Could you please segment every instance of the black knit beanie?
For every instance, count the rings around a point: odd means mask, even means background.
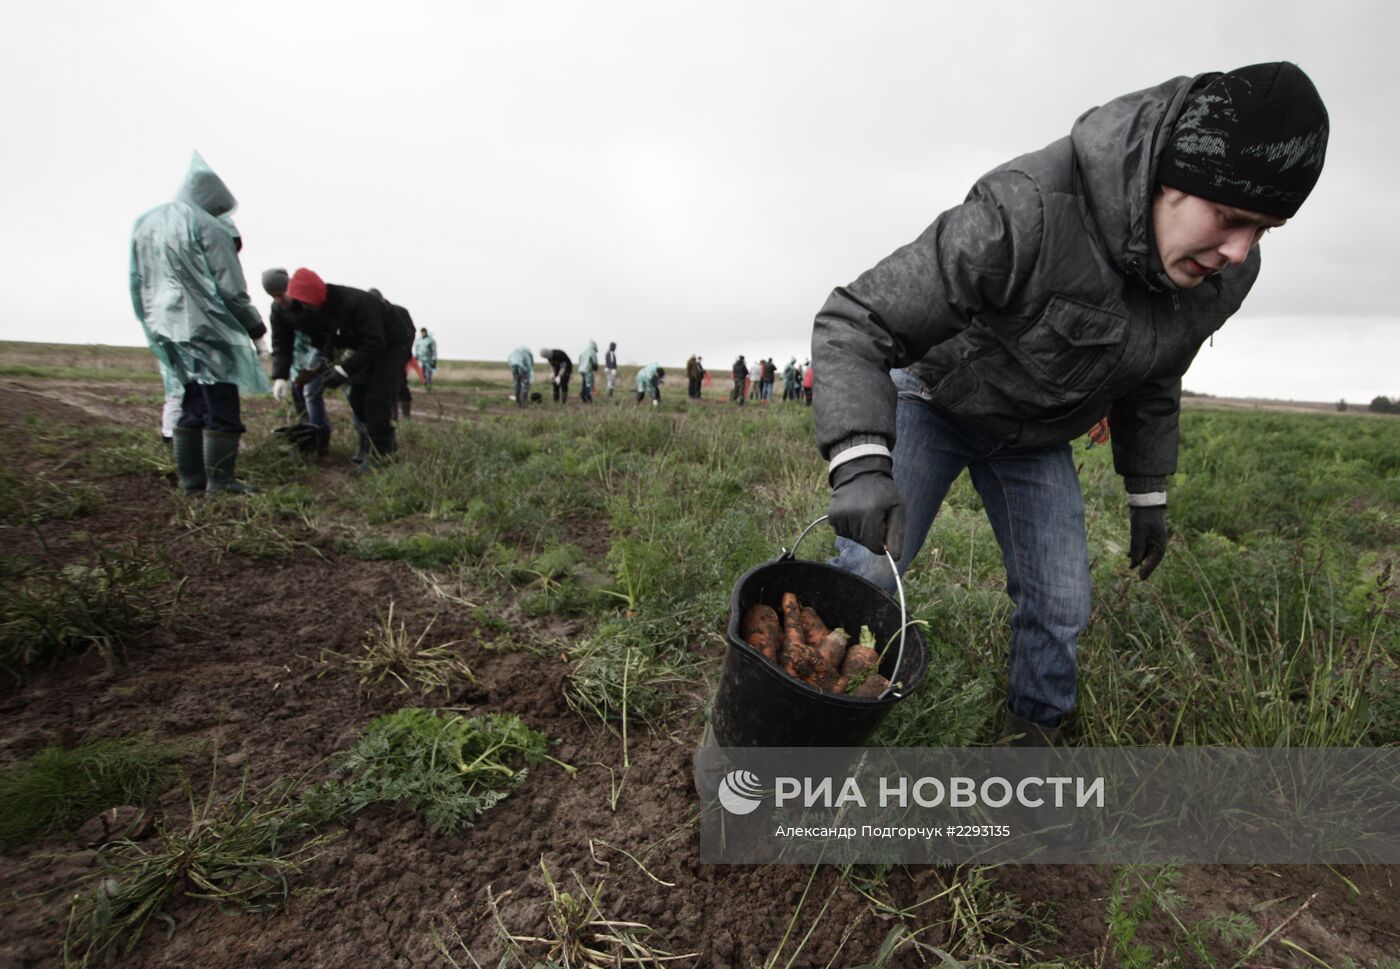
[[[266,269],[262,274],[262,285],[267,294],[274,297],[281,296],[286,293],[289,283],[288,271],[283,268]]]
[[[1160,161],[1157,178],[1160,183],[1215,202],[1280,218],[1292,218],[1315,185],[1323,166],[1329,130],[1327,110],[1311,80],[1299,67],[1287,61],[1247,66],[1203,79],[1188,97]]]

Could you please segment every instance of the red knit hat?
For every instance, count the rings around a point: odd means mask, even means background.
[[[305,268],[298,268],[290,279],[286,291],[286,297],[296,300],[318,309],[324,305],[327,297],[327,287],[323,280],[312,270]]]

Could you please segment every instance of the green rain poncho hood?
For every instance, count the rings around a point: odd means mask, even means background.
[[[260,366],[252,340],[266,331],[263,322],[249,296],[231,232],[232,219],[220,220],[236,207],[234,196],[196,151],[184,183],[173,201],[149,211],[137,220],[132,235],[130,286],[133,308],[144,329],[148,342],[171,383],[234,383],[247,392],[266,392],[270,385]]]
[[[596,342],[590,338],[586,347],[581,353],[579,357],[578,368],[582,373],[590,373],[597,369],[598,357],[598,348]]]

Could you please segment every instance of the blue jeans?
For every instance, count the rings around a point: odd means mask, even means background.
[[[306,413],[306,421],[319,428],[330,430],[331,426],[325,406],[323,381],[320,377],[310,380],[304,387],[303,391]],[[324,358],[319,351],[313,354],[309,362],[309,367],[313,368],[321,364]]]
[[[522,367],[512,367],[512,371],[514,383],[514,393],[518,407],[525,407],[529,402],[529,396],[531,384],[530,374]]]
[[[1070,444],[1039,448],[1015,447],[979,431],[923,398],[919,380],[903,370],[891,373],[899,393],[893,459],[895,481],[906,502],[907,522],[899,569],[903,575],[922,546],[948,489],[967,468],[1000,546],[1007,575],[1007,591],[1014,604],[1010,640],[1009,709],[1020,718],[1046,726],[1057,726],[1076,703],[1077,636],[1088,624],[1091,607],[1091,583],[1082,495]],[[846,539],[837,538],[838,556],[831,562],[893,592],[894,584],[887,560]]]

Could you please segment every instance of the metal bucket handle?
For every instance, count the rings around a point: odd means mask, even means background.
[[[897,678],[902,667],[908,618],[906,602],[902,581],[896,562],[886,548],[884,555],[890,566],[894,577],[900,609],[899,643],[894,671]],[[829,516],[823,514],[806,527],[797,538],[791,550],[785,548],[781,549],[780,560],[792,560],[798,547],[812,529],[823,522],[827,521]],[[898,700],[905,695],[896,689],[898,680],[893,680],[877,699],[882,699],[892,696]]]

